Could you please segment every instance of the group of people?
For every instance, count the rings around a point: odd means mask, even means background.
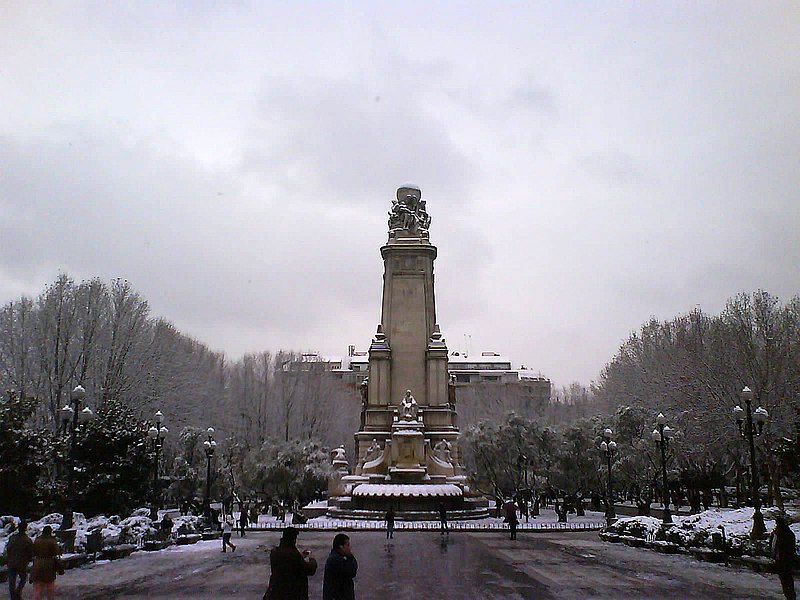
[[[45,597],[49,600],[55,598],[54,585],[57,574],[63,574],[63,566],[60,561],[61,551],[57,541],[53,535],[52,527],[48,525],[43,528],[41,533],[34,542],[27,534],[27,522],[23,520],[17,525],[16,532],[11,535],[7,543],[5,552],[7,561],[9,592],[11,600],[22,600],[22,591],[28,580],[28,565],[33,560],[33,566],[30,572],[30,580],[33,585],[33,600],[40,600]]]
[[[270,552],[271,577],[263,600],[308,600],[308,578],[316,573],[318,565],[310,550],[300,551],[297,547],[297,538],[300,531],[295,528],[289,527],[284,530],[278,546]],[[337,533],[334,538],[331,551],[326,561],[323,582],[323,600],[354,600],[355,596],[353,580],[357,574],[358,564],[351,550],[350,537],[343,533]]]
[[[56,576],[64,572],[60,557],[61,551],[51,526],[46,526],[34,541],[27,535],[27,522],[21,521],[9,539],[5,548],[10,600],[21,600],[23,589],[29,578],[33,585],[33,600],[53,599]],[[316,573],[318,565],[310,550],[300,551],[297,547],[298,529],[288,526],[283,532],[279,544],[270,551],[271,576],[263,600],[308,600],[308,578]],[[334,537],[331,551],[325,562],[323,585],[323,600],[355,600],[354,581],[359,565],[352,552],[349,535],[338,533]],[[786,600],[796,600],[793,572],[796,561],[796,539],[784,516],[779,514],[776,518],[776,526],[770,538],[770,547]],[[512,501],[504,505],[512,539],[516,539],[517,507]],[[223,553],[230,546],[234,552],[237,547],[231,543],[232,523],[226,519],[223,528]],[[393,537],[395,513],[391,507],[386,515],[387,538]],[[442,534],[449,533],[446,508],[441,503],[439,507]],[[28,567],[32,560],[33,565],[29,574]]]

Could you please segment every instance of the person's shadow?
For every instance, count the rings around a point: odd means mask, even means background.
[[[394,548],[394,544],[389,540],[385,545],[386,560],[386,564],[389,571],[394,570],[395,560]]]
[[[442,554],[446,554],[448,551],[449,537],[441,537],[439,546],[441,555]]]

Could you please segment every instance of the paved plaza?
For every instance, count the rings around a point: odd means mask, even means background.
[[[646,599],[728,599],[782,599],[778,577],[703,563],[685,556],[662,555],[648,550],[601,542],[595,532],[541,532],[522,534],[516,542],[499,532],[457,532],[445,537],[436,532],[400,532],[389,542],[381,532],[351,532],[353,550],[360,563],[355,592],[359,600],[414,599],[577,599],[581,598]],[[58,599],[200,599],[217,600],[225,598],[261,599],[269,576],[268,549],[278,541],[278,532],[258,532],[234,540],[238,547],[236,553],[220,553],[220,542],[205,542],[152,553],[139,552],[124,560],[94,564],[71,570],[57,580]],[[298,546],[310,549],[321,565],[317,574],[310,579],[311,599],[321,599],[322,566],[330,548],[333,532],[301,532]]]

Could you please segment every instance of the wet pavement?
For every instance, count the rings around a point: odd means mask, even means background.
[[[401,532],[388,542],[381,532],[350,532],[353,552],[360,562],[355,591],[358,600],[465,599],[580,599],[584,598],[643,599],[677,599],[782,598],[777,577],[695,561],[687,556],[662,555],[652,551],[601,542],[595,533],[529,533],[512,542],[502,533],[454,533],[445,537],[436,532]],[[269,575],[268,548],[277,543],[279,533],[250,533],[245,539],[235,538],[237,552],[221,554],[219,542],[209,542],[152,553],[138,552],[127,559],[70,570],[56,582],[58,600],[139,599],[149,598],[186,599],[262,598]],[[334,532],[302,532],[297,546],[310,549],[321,565],[316,575],[310,578],[310,598],[320,600],[324,564]]]

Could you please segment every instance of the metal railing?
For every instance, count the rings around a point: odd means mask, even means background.
[[[343,519],[330,519],[322,521],[291,525],[299,530],[314,531],[346,530],[359,531],[386,531],[386,521]],[[596,531],[605,527],[605,522],[587,522],[561,523],[557,522],[541,523],[529,523],[518,523],[517,530],[523,532],[548,531],[573,531],[577,532]],[[493,522],[448,521],[448,530],[455,531],[489,532],[502,531],[509,531],[509,526],[505,523]],[[439,521],[416,521],[412,522],[395,521],[395,531],[438,531],[440,527]],[[262,521],[256,526],[247,527],[249,531],[279,531],[290,525],[280,521]]]

